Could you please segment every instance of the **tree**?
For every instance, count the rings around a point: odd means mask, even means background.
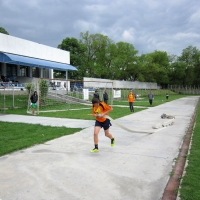
[[[177,59],[181,62],[184,62],[186,65],[185,71],[186,75],[184,79],[184,85],[192,85],[197,84],[199,83],[200,61],[200,52],[197,48],[192,46],[189,46],[183,50],[181,56]]]
[[[137,64],[136,66],[137,60],[137,56],[136,56],[138,52],[134,47],[132,44],[125,42],[119,42],[117,43],[116,44],[116,55],[113,59],[112,66],[112,71],[115,72],[115,77],[113,77],[114,79],[121,80],[135,80],[135,79],[137,76]]]
[[[40,101],[40,105],[43,104],[45,104],[47,95],[48,93],[49,84],[47,80],[41,79],[39,83],[39,88],[41,96]]]
[[[179,61],[175,62],[174,62],[170,65],[169,80],[170,85],[184,85],[184,81],[186,74],[186,63],[182,62],[177,62]]]
[[[90,36],[88,31],[85,33],[81,33],[80,35],[81,39],[81,43],[85,45],[87,47],[85,65],[84,64],[85,76],[87,77],[89,76],[99,78],[107,78],[113,72],[111,72],[109,63],[111,62],[110,59],[110,54],[109,50],[111,50],[110,48],[113,43],[108,37],[101,34],[91,34]]]
[[[9,33],[2,27],[0,27],[0,33],[1,33],[9,35]]]
[[[82,79],[82,77],[84,73],[82,66],[84,64],[85,60],[85,58],[86,46],[82,44],[75,38],[71,38],[67,37],[68,38],[63,39],[62,43],[58,45],[58,48],[65,50],[70,52],[70,64],[74,66],[79,70],[77,71],[69,71],[69,78],[72,79]],[[65,77],[65,72],[57,72],[56,70],[56,75],[60,77]]]
[[[28,94],[30,94],[34,92],[35,90],[35,84],[32,82],[27,83],[25,86],[26,91],[27,89]]]
[[[163,87],[166,87],[169,83],[168,75],[169,73],[169,58],[167,53],[162,51],[154,51],[153,53],[149,53],[147,57],[148,59],[148,64],[146,67],[146,75],[144,76],[147,76],[146,81],[151,82],[156,82]]]
[[[169,61],[169,57],[167,53],[168,52],[162,51],[154,51],[154,52],[150,54],[152,58],[152,62],[157,65],[157,70],[154,75],[157,83],[163,87],[166,87],[169,83],[169,77],[168,79],[169,72],[169,68],[170,66]]]
[[[84,67],[86,74],[84,75],[98,78],[111,79],[125,80],[129,80],[133,79],[134,74],[134,70],[136,59],[137,61],[136,55],[138,52],[133,45],[125,42],[119,42],[115,44],[112,40],[105,36],[101,34],[91,34],[90,36],[88,31],[85,33],[81,33],[81,42],[87,46],[87,59]]]

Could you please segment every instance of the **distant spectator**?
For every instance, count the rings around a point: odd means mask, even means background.
[[[99,99],[100,101],[99,95],[97,90],[95,90],[94,97],[95,98]]]
[[[33,96],[32,94],[30,98],[31,102],[32,114],[35,115],[35,109],[37,108],[37,104],[38,98],[37,92],[36,90],[33,94]]]
[[[53,90],[56,90],[56,84],[57,83],[53,82]]]
[[[3,75],[1,75],[1,78],[4,83],[5,81],[5,76]]]
[[[5,75],[4,82],[9,82],[11,80],[6,76]]]
[[[3,86],[4,86],[3,81],[0,77],[0,85]]]
[[[138,95],[135,93],[134,95],[135,99],[136,99]]]
[[[108,95],[106,90],[105,90],[103,95],[103,99],[106,104],[108,103]]]
[[[168,101],[169,96],[168,92],[167,94],[166,92],[166,98]]]
[[[154,97],[154,95],[150,89],[150,94],[149,92],[148,97],[150,105],[152,105]]]
[[[132,91],[130,91],[127,97],[128,98],[129,106],[131,112],[134,112],[134,106],[133,105],[135,100],[135,96]]]

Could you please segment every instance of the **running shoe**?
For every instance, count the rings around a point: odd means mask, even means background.
[[[95,148],[94,149],[89,151],[92,153],[96,153],[100,151],[99,150]]]
[[[117,139],[114,138],[112,139],[111,140],[111,146],[113,147],[115,144],[115,140]]]

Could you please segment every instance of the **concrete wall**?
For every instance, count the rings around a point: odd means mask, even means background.
[[[156,84],[158,83],[148,82],[130,81],[124,81],[112,80],[106,79],[94,78],[90,78],[84,77],[84,87],[99,88],[119,88],[136,89],[157,89],[161,88]]]
[[[18,81],[18,83],[25,83],[34,82],[34,79],[36,78],[28,77],[17,77],[16,76],[15,81]]]
[[[4,34],[0,33],[0,52],[10,53],[13,54],[25,56],[35,58],[52,61],[61,63],[70,64],[70,53],[67,51],[62,50],[44,45],[30,41],[19,38]]]

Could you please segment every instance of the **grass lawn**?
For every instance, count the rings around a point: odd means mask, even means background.
[[[0,156],[19,150],[38,144],[41,144],[53,139],[67,135],[72,134],[81,130],[80,128],[76,128],[56,127],[45,126],[34,124],[15,123],[5,122],[0,122],[1,131],[0,136]]]

